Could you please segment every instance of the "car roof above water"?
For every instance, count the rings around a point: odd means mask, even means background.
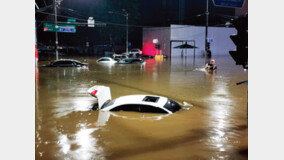
[[[77,62],[81,63],[81,62],[76,60],[70,59],[61,59],[53,61],[54,62],[68,61]]]
[[[138,104],[149,105],[157,107],[163,107],[166,103],[168,99],[168,98],[160,96],[152,95],[130,95],[126,96],[123,96],[113,100],[115,102],[110,106],[114,107],[126,104]]]

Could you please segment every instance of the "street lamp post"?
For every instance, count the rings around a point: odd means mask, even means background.
[[[208,43],[207,39],[208,35],[208,18],[209,14],[208,7],[208,1],[210,0],[206,0],[206,12],[205,13],[206,17],[206,21],[205,34],[205,51],[208,51]]]
[[[57,27],[58,29],[57,22],[57,0],[54,0],[54,5],[55,19],[55,46],[56,56],[56,60],[58,60],[58,38]]]
[[[128,55],[128,13],[125,14],[126,18],[126,52]]]
[[[128,55],[128,19],[129,13],[125,12],[125,13],[116,12],[110,11],[107,13],[113,14],[117,14],[122,15],[126,17],[126,52]]]

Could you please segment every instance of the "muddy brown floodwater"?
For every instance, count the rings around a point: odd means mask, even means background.
[[[247,97],[248,85],[236,85],[236,83],[248,79],[248,71],[244,71],[241,66],[236,66],[231,56],[215,56],[218,71],[214,73],[209,73],[202,69],[204,62],[204,58],[198,56],[194,62],[192,57],[185,58],[177,57],[161,62],[151,59],[145,64],[136,64],[124,65],[118,64],[108,65],[98,64],[95,58],[72,58],[89,64],[89,69],[67,68],[48,68],[40,67],[36,76],[36,100],[35,113],[36,117],[35,128],[35,136],[36,159],[62,160],[117,159],[193,159],[209,160],[220,159],[248,159]],[[87,94],[87,90],[94,85],[105,85],[111,88],[112,99],[125,95],[134,94],[151,94],[164,96],[183,104],[183,109],[171,115],[129,112],[108,112],[96,111],[91,109],[97,100]],[[41,61],[40,65],[49,63],[47,61]]]

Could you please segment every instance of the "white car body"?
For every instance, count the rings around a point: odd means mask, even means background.
[[[103,57],[99,59],[96,61],[99,63],[115,63],[117,62],[113,59],[109,57]]]
[[[139,53],[137,54],[142,54],[142,51],[139,49],[131,49],[129,53],[135,54]]]
[[[116,111],[123,110],[130,111],[147,112],[166,113],[171,114],[176,111],[180,109],[180,108],[179,104],[165,97],[154,95],[132,95],[124,96],[111,100],[110,88],[105,86],[94,86],[88,90],[88,93],[92,96],[96,97],[98,100],[98,109],[105,111]]]
[[[121,54],[129,57],[134,57],[132,56],[136,57],[138,55],[142,55],[142,51],[139,49],[132,49],[128,52],[129,53],[125,52]]]
[[[172,112],[165,108],[162,107],[167,103],[168,100],[169,99],[164,97],[152,95],[129,95],[127,96],[123,96],[113,100],[108,103],[106,103],[102,106],[101,110],[106,111],[110,111],[117,107],[125,105],[141,105],[150,106],[162,109],[163,110],[168,113],[172,113]],[[143,99],[149,97],[157,97],[157,102],[144,101]],[[112,102],[114,102],[113,104],[107,105]]]

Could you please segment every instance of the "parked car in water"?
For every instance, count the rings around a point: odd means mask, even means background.
[[[125,59],[120,60],[116,63],[121,64],[127,64],[140,63],[144,63],[145,61],[139,58],[127,58]]]
[[[129,53],[133,54],[137,55],[135,54],[140,54],[141,56],[142,52],[140,49],[131,49]]]
[[[130,58],[135,57],[137,56],[132,53],[128,52],[129,53],[125,52],[121,54],[123,55],[121,56],[126,56]]]
[[[125,59],[129,57],[125,55],[115,55],[113,58],[114,60],[118,62],[119,61],[123,59]]]
[[[141,55],[141,58],[150,59],[154,58],[154,56],[148,55]]]
[[[59,59],[61,60],[56,60],[47,65],[42,66],[45,67],[84,67],[84,68],[88,67],[88,64],[87,63],[83,63],[76,60],[68,59]]]
[[[128,53],[126,52],[122,53],[122,55],[125,55],[131,58],[137,58],[141,56],[142,55],[142,51],[139,49],[131,49]]]
[[[103,57],[97,60],[98,63],[115,63],[118,62],[113,59],[109,57]]]

